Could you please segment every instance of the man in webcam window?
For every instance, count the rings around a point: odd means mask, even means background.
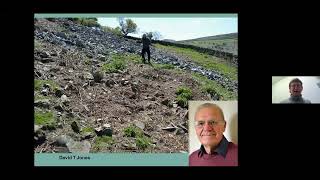
[[[301,93],[303,89],[302,81],[300,79],[296,78],[292,80],[291,80],[289,84],[289,90],[290,94],[291,94],[289,98],[280,102],[280,103],[295,104],[310,104],[311,102],[312,101],[302,98],[302,94]]]
[[[189,157],[189,166],[238,166],[238,146],[233,143],[228,141],[223,134],[226,128],[226,123],[223,112],[221,108],[215,104],[206,103],[199,106],[196,111],[194,119],[196,133],[201,143],[201,147],[197,150],[192,153]]]

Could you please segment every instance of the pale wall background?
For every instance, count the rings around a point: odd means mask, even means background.
[[[189,119],[189,123],[188,121],[189,127],[189,154],[199,149],[201,144],[200,143],[195,132],[194,122],[193,124],[195,112],[198,106],[205,103],[210,103],[217,104],[223,111],[225,117],[224,117],[227,123],[226,125],[226,129],[224,133],[224,136],[230,141],[236,144],[238,144],[238,102],[236,101],[189,101],[189,114],[188,112]]]
[[[290,97],[289,87],[289,83],[292,79],[297,78],[298,78],[302,81],[303,85],[302,97],[307,99],[311,101],[311,103],[320,103],[320,88],[317,83],[320,83],[320,76],[272,76],[272,103],[278,103],[281,101]]]

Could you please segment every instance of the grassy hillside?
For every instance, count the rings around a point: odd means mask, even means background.
[[[237,80],[237,75],[238,71],[237,67],[233,66],[229,63],[222,59],[211,55],[200,53],[194,50],[187,48],[183,48],[171,46],[166,46],[158,44],[156,44],[156,47],[160,49],[167,50],[165,51],[171,52],[184,57],[189,60],[207,69],[214,70],[222,74],[228,78],[232,80]]]
[[[204,37],[195,39],[186,40],[177,42],[184,44],[188,44],[206,48],[215,49],[219,49],[224,50],[230,52],[237,51],[238,47],[238,33],[232,33],[228,34],[225,34],[221,35]]]

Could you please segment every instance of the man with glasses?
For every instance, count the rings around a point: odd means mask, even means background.
[[[301,93],[303,89],[302,82],[300,79],[296,78],[292,80],[291,80],[289,84],[289,90],[290,94],[291,94],[289,98],[280,102],[280,103],[295,104],[311,104],[311,101],[306,99],[302,98],[302,94]]]
[[[195,116],[195,127],[196,133],[201,144],[200,149],[192,153],[189,157],[189,165],[192,166],[238,166],[238,147],[234,143],[230,142],[224,137],[223,133],[226,127],[226,123],[223,112],[220,107],[215,104],[206,103],[199,106],[196,111]]]

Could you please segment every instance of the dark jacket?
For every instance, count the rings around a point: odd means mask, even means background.
[[[149,47],[151,44],[151,40],[147,37],[143,38],[142,37],[143,48],[145,49],[149,48]]]

